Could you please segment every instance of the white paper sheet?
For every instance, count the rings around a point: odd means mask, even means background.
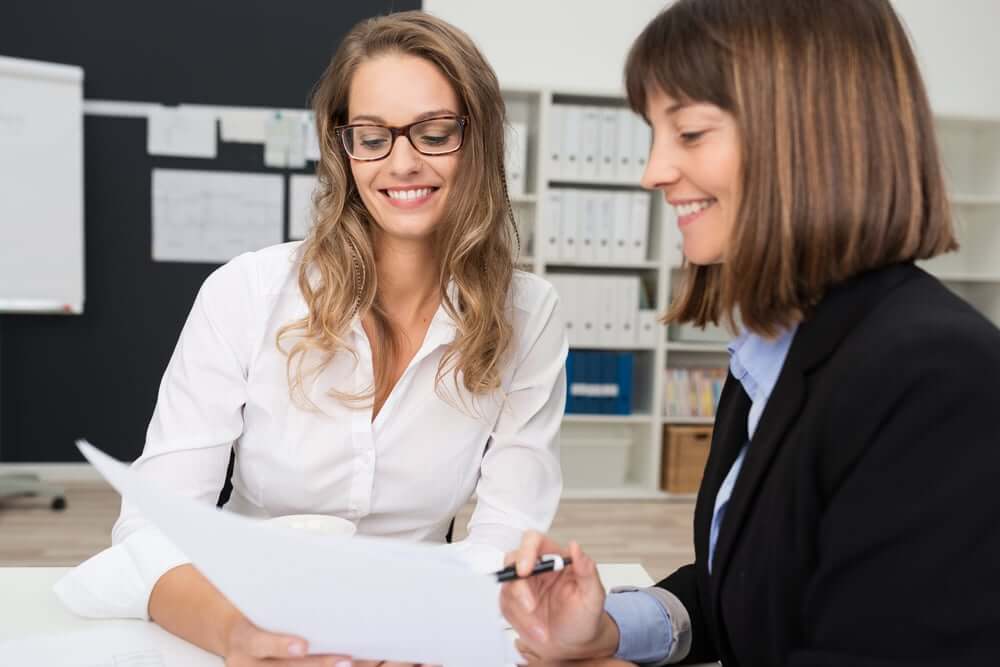
[[[202,158],[216,158],[217,152],[216,117],[215,113],[186,109],[173,109],[161,107],[150,113],[147,128],[147,150],[150,155],[157,155]]]
[[[321,151],[317,131],[315,115],[310,112],[307,116],[304,130],[305,134],[305,159],[318,162],[321,158]]]
[[[97,626],[91,630],[45,635],[23,639],[0,642],[0,666],[43,665],[47,667],[223,667],[222,659],[170,634],[155,624],[137,621],[113,626],[105,624]]]
[[[266,140],[267,130],[267,120],[274,113],[264,109],[228,109],[220,113],[220,128],[221,140],[226,142],[253,143],[263,144]]]
[[[312,197],[318,181],[317,177],[313,175],[294,174],[290,176],[289,191],[289,239],[304,239],[313,223],[313,201]]]
[[[153,212],[153,261],[170,261],[223,263],[244,252],[256,250],[282,242],[284,183],[281,175],[207,171],[154,169],[152,174]]]
[[[267,120],[264,151],[264,161],[266,166],[278,168],[302,168],[305,164],[306,135],[304,130],[308,113],[303,112],[277,111]]]
[[[474,573],[450,554],[432,546],[375,538],[314,535],[256,521],[180,497],[81,441],[81,452],[114,487],[191,558],[196,567],[260,628],[306,637],[313,653],[342,652],[360,659],[383,659],[457,666],[498,667],[509,657],[510,645],[498,623],[498,586],[489,576]]]

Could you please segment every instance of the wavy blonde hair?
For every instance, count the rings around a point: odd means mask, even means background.
[[[345,337],[354,316],[370,315],[375,372],[373,388],[357,395],[330,388],[329,394],[348,402],[365,402],[388,394],[397,355],[399,333],[380,302],[373,241],[376,223],[362,201],[346,155],[333,130],[347,121],[350,83],[360,63],[387,54],[415,55],[437,66],[453,86],[468,121],[455,181],[434,237],[439,264],[438,285],[443,306],[456,324],[456,336],[438,366],[434,390],[439,391],[447,373],[475,396],[499,389],[501,363],[511,344],[512,328],[508,315],[508,301],[518,241],[503,168],[506,112],[496,75],[469,37],[450,24],[417,10],[369,19],[356,25],[343,40],[313,92],[312,99],[321,151],[312,228],[303,245],[297,282],[308,307],[308,315],[279,329],[276,344],[288,357],[288,378],[292,395],[305,398],[304,380],[320,371],[339,350],[356,354]],[[319,352],[319,363],[304,365],[309,352]],[[293,337],[295,341],[287,351],[281,343]],[[449,284],[453,284],[455,302],[449,292]]]

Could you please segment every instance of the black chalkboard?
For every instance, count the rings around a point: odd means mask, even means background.
[[[217,160],[152,157],[146,154],[146,120],[87,116],[84,125],[86,312],[80,317],[0,315],[0,462],[62,462],[82,460],[72,442],[83,435],[117,458],[132,460],[140,453],[161,376],[199,286],[216,265],[151,262],[151,170],[155,167],[266,172],[261,146],[220,143]],[[421,7],[419,0],[400,1],[282,0],[174,0],[166,4],[128,0],[5,0],[0,15],[0,55],[74,64],[85,68],[85,99],[304,108],[310,90],[344,34],[363,17]]]

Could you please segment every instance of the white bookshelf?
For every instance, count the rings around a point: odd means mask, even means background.
[[[561,451],[565,476],[564,499],[601,499],[662,500],[674,497],[659,490],[663,425],[668,424],[711,424],[711,418],[679,419],[663,417],[664,373],[669,357],[689,366],[698,362],[725,363],[725,345],[668,342],[666,328],[661,326],[652,345],[601,346],[587,344],[586,349],[637,350],[633,396],[634,415],[567,414],[563,421]],[[525,123],[528,129],[525,193],[511,197],[523,243],[519,265],[542,276],[552,272],[576,272],[638,275],[653,297],[651,305],[661,314],[667,306],[672,272],[665,267],[680,265],[679,235],[671,211],[656,193],[651,194],[651,214],[646,256],[643,260],[602,262],[549,259],[539,241],[546,216],[547,196],[551,188],[578,188],[642,193],[638,180],[552,177],[546,155],[553,105],[562,103],[625,108],[625,99],[617,93],[573,90],[556,90],[511,86],[503,88],[510,120]],[[603,438],[610,442],[628,442],[624,480],[605,484],[598,478],[609,465],[591,444]]]
[[[995,323],[1000,325],[1000,118],[968,117],[940,114],[936,119],[936,130],[945,170],[960,249],[955,252],[921,263],[923,267],[976,307]]]

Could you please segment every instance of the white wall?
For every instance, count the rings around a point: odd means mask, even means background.
[[[628,48],[643,26],[667,4],[666,0],[507,0],[490,4],[477,0],[424,0],[424,8],[468,32],[477,42],[496,69],[503,85],[620,92],[624,58]],[[909,28],[919,56],[935,110],[948,113],[1000,116],[1000,42],[995,33],[1000,24],[1000,0],[893,0],[894,5]]]

